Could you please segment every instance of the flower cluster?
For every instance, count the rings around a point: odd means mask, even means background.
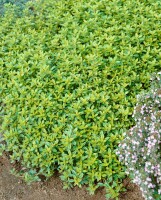
[[[161,200],[161,71],[159,73],[151,78],[152,84],[150,91],[137,96],[137,103],[133,115],[136,125],[126,132],[125,138],[120,145],[116,153],[119,157],[120,161],[125,163],[127,169],[126,173],[132,177],[133,183],[137,184],[140,188],[145,199],[150,200]]]

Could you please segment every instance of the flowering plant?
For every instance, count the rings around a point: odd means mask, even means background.
[[[139,186],[145,199],[150,200],[161,200],[161,71],[159,73],[151,78],[152,82],[151,90],[147,94],[145,92],[137,97],[138,102],[135,107],[133,115],[136,125],[126,132],[125,138],[119,145],[119,147],[116,153],[118,155],[121,162],[124,162],[127,168],[126,173],[130,175],[135,183]]]

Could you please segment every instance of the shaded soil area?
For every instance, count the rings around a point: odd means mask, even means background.
[[[58,176],[58,175],[53,176],[51,179],[45,182],[41,182],[35,183],[31,185],[27,185],[25,182],[18,178],[10,174],[11,165],[8,159],[4,154],[0,159],[0,200],[105,200],[105,190],[102,188],[96,191],[95,195],[89,195],[89,194],[85,187],[79,188],[76,187],[72,189],[66,190],[63,189],[63,185],[61,181]],[[126,193],[120,195],[120,199],[118,200],[145,200],[141,197],[141,193],[138,188],[138,187],[130,183],[128,182],[130,181],[125,181],[125,184],[127,188],[127,192],[124,192]]]

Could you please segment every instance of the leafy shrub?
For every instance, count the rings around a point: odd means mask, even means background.
[[[23,10],[21,9],[24,9],[26,2],[30,1],[28,0],[0,0],[0,15],[1,15],[5,13],[5,4],[9,4],[17,6],[18,10],[21,11]]]
[[[134,117],[136,125],[127,132],[124,140],[119,145],[119,149],[117,153],[121,162],[124,162],[127,167],[127,174],[131,175],[133,179],[133,182],[139,185],[144,197],[148,200],[161,200],[161,72],[154,78],[153,76],[152,88],[148,93],[144,93],[138,96],[138,101],[134,111]]]
[[[77,185],[88,184],[92,194],[99,185],[105,186],[107,191],[107,197],[117,198],[122,186],[121,182],[125,176],[124,167],[119,161],[114,151],[123,137],[122,133],[135,123],[131,117],[136,100],[135,96],[149,86],[150,73],[160,70],[160,46],[161,48],[160,35],[161,7],[159,1],[114,0],[110,1],[104,0],[100,1],[94,0],[63,0],[59,1],[53,0],[29,2],[21,17],[17,16],[12,8],[8,8],[4,17],[0,19],[0,68],[2,77],[1,86],[1,92],[4,114],[2,125],[3,139],[1,150],[9,151],[11,162],[20,162],[22,167],[21,174],[28,182],[39,180],[40,174],[48,178],[57,170],[61,173],[61,178],[64,182],[65,188]]]

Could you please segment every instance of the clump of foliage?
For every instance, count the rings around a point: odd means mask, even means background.
[[[8,8],[4,17],[0,17],[0,52],[1,92],[4,114],[2,125],[3,141],[1,145],[1,151],[8,151],[12,162],[20,162],[22,167],[21,174],[28,182],[39,180],[40,174],[48,178],[57,170],[61,173],[61,178],[64,182],[64,188],[87,184],[91,193],[101,185],[105,186],[107,191],[107,198],[111,197],[116,199],[122,187],[121,182],[125,176],[124,168],[115,153],[119,143],[123,138],[122,133],[134,124],[132,117],[133,107],[136,102],[136,95],[149,86],[150,74],[160,69],[161,48],[160,35],[161,7],[160,1],[113,0],[109,1],[105,0],[100,1],[94,0],[47,0],[39,2],[28,3],[20,18],[17,16],[12,8]]]
[[[6,5],[8,4],[17,6],[17,11],[21,11],[21,13],[23,8],[24,10],[26,2],[30,1],[28,0],[0,0],[0,15],[3,15],[4,14],[6,9],[5,6]]]
[[[136,125],[127,132],[126,131],[126,136],[124,140],[119,144],[119,148],[117,153],[121,162],[124,162],[127,167],[126,173],[131,175],[133,182],[139,185],[144,197],[148,200],[161,200],[161,73],[157,74],[159,75],[152,77],[152,85],[151,89],[148,93],[144,92],[144,93],[138,96],[138,101],[136,106],[134,110],[134,117]]]

